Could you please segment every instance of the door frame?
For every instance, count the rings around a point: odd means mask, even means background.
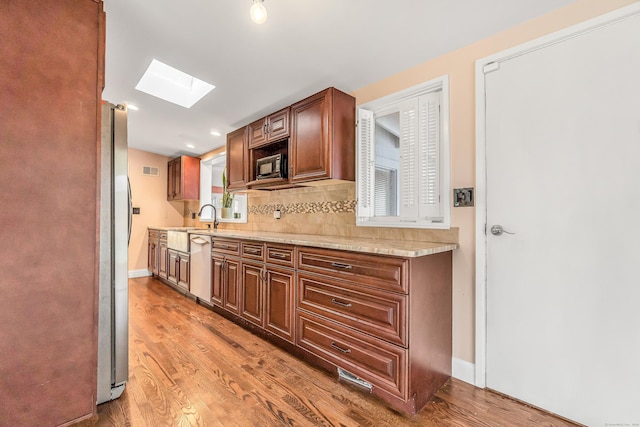
[[[476,295],[475,302],[475,386],[482,388],[486,388],[487,338],[487,244],[486,223],[487,219],[486,186],[486,139],[485,89],[484,68],[499,67],[499,63],[583,34],[599,28],[630,17],[640,13],[640,2],[626,6],[522,44],[477,60],[475,69],[476,95],[476,218],[475,226],[476,248],[475,266],[476,264],[475,291]]]

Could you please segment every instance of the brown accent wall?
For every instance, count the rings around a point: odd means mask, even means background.
[[[99,106],[102,87],[102,66],[104,17],[101,1],[71,0],[44,2],[32,0],[0,0],[0,240],[0,424],[8,426],[55,426],[94,415],[96,400],[97,303],[97,242]]]

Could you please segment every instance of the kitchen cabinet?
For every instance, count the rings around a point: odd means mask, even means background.
[[[152,275],[158,276],[159,244],[159,232],[155,230],[149,230],[148,235],[148,268]]]
[[[271,189],[290,188],[305,182],[324,179],[355,180],[355,98],[334,88],[327,89],[235,131],[227,135],[227,168],[230,189]],[[282,153],[286,157],[288,165],[286,177],[257,180],[255,163],[258,159]]]
[[[265,290],[264,299],[265,303],[264,314],[264,329],[281,338],[289,342],[293,343],[295,329],[294,325],[295,313],[294,305],[295,277],[295,272],[291,269],[287,269],[270,265],[267,264]]]
[[[158,277],[165,279],[168,279],[168,267],[169,263],[168,254],[168,249],[166,237],[166,233],[164,234],[165,238],[164,239],[160,238],[158,245]]]
[[[189,254],[184,252],[173,250],[175,249],[168,249],[167,278],[169,282],[187,290],[189,290]]]
[[[293,344],[295,328],[294,306],[295,276],[294,265],[295,259],[293,246],[269,244],[227,239],[214,239],[212,258],[213,275],[212,282],[212,303],[237,315],[241,318]]]
[[[298,273],[296,307],[296,345],[308,353],[312,361],[325,368],[364,381],[371,392],[401,411],[411,414],[416,413],[451,376],[451,251],[414,258],[407,258],[366,254],[315,248],[301,248],[298,253]]]
[[[199,193],[200,187],[199,183],[200,175],[200,159],[188,156],[183,156],[173,159],[168,162],[167,189],[167,201],[199,200]]]
[[[248,141],[249,129],[247,125],[232,132],[227,135],[226,152],[226,173],[228,188],[230,190],[246,189],[246,184],[248,180],[248,169],[249,165],[248,154]]]
[[[292,183],[297,183],[328,178],[355,181],[355,99],[348,95],[334,88],[329,88],[303,100],[291,106],[291,137],[289,155],[290,169],[291,173],[289,178]]]
[[[264,287],[263,285],[265,272],[264,269],[264,264],[251,263],[244,261],[242,263],[241,293],[241,309],[240,316],[262,328],[263,323],[263,299]]]
[[[240,274],[240,265],[239,250],[240,246],[239,241],[218,239],[213,238],[213,243],[212,256],[212,302],[217,305],[236,315],[240,313],[240,285],[241,281]]]
[[[290,133],[289,122],[290,112],[290,108],[286,106],[286,108],[254,122],[249,125],[249,137],[248,148],[251,149],[270,143],[284,139],[289,137]]]

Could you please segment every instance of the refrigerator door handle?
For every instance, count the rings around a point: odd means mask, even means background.
[[[130,244],[130,240],[132,229],[132,217],[133,213],[132,198],[131,184],[130,183],[129,177],[127,177],[128,202],[128,245]]]

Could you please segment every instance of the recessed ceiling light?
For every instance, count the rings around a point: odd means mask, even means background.
[[[196,147],[192,144],[188,143],[184,145],[187,145],[185,146],[192,149]]]
[[[131,104],[125,104],[127,105],[127,109],[137,111],[140,109],[135,105]]]
[[[151,63],[138,83],[135,88],[136,89],[151,95],[187,108],[191,107],[214,88],[215,86],[194,77],[157,60],[153,59]]]
[[[217,131],[211,131],[211,134],[214,136],[221,136],[221,133]]]

